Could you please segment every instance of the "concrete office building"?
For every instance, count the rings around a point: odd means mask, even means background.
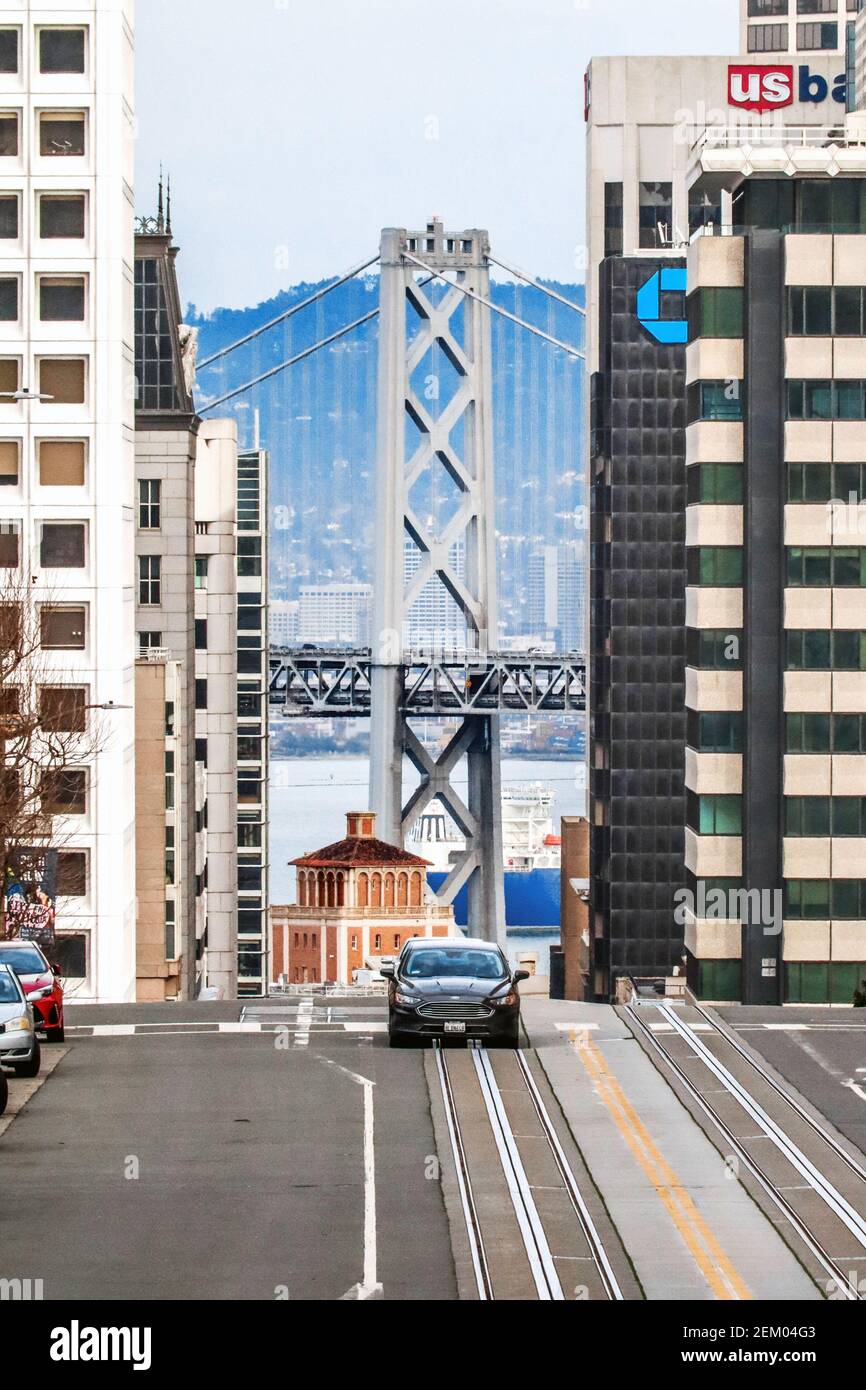
[[[269,605],[269,633],[271,645],[279,647],[290,647],[297,644],[299,631],[299,602],[295,600],[272,600]]]
[[[866,8],[861,7],[855,26],[854,51],[855,85],[855,93],[854,108],[858,111],[866,111]]]
[[[739,224],[741,189],[737,180],[696,176],[701,149],[714,143],[742,176],[743,156],[733,150],[744,137],[758,143],[776,138],[760,128],[784,123],[796,127],[809,154],[777,153],[776,179],[792,188],[809,166],[812,140],[804,141],[802,127],[813,127],[818,148],[830,140],[820,130],[844,124],[845,92],[836,56],[808,59],[808,81],[790,65],[744,64],[741,58],[595,59],[588,74],[588,361],[592,385],[591,476],[592,500],[590,763],[591,883],[590,990],[597,997],[612,997],[618,975],[664,977],[684,963],[684,945],[689,943],[693,978],[695,934],[675,914],[678,891],[697,884],[693,828],[685,829],[704,790],[703,771],[694,758],[695,721],[706,679],[698,672],[709,645],[700,634],[717,624],[695,579],[704,561],[700,553],[715,524],[735,527],[726,511],[696,533],[693,463],[725,463],[728,456],[695,453],[703,431],[686,426],[695,408],[694,349],[687,349],[686,262],[692,238],[721,246]],[[734,394],[743,375],[732,358],[714,378],[720,410],[727,403],[720,379],[729,375]],[[724,622],[737,634],[732,596],[727,593]],[[847,172],[852,153],[846,149],[835,166]],[[738,877],[702,867],[700,877]],[[714,545],[733,544],[722,527]],[[704,235],[725,229],[727,238]],[[708,971],[709,993],[717,987]]]
[[[351,582],[301,587],[300,592],[299,637],[302,644],[364,646],[369,645],[372,598],[372,585]]]
[[[849,35],[853,32],[856,15],[861,6],[861,0],[740,0],[740,20],[741,52],[771,58],[782,53],[810,55],[845,54]]]
[[[127,1001],[135,996],[134,660],[132,511],[134,502],[132,372],[133,3],[119,0],[74,9],[23,2],[0,9],[0,496],[2,500],[0,583],[16,569],[33,576],[32,594],[41,611],[42,659],[59,684],[74,689],[91,728],[99,720],[98,753],[66,771],[56,824],[62,848],[58,885],[56,953],[78,1000]],[[93,706],[116,706],[97,715]]]
[[[136,718],[141,744],[137,812],[151,817],[146,847],[139,856],[140,894],[147,902],[139,949],[139,998],[195,997],[203,985],[221,988],[228,998],[237,994],[237,692],[238,608],[237,544],[238,472],[236,427],[232,421],[201,421],[193,402],[195,344],[181,319],[169,210],[163,206],[161,193],[158,217],[141,221],[136,243],[136,550],[137,582],[136,623],[143,705]],[[163,851],[162,956],[157,949],[160,936],[159,912],[147,850],[154,848],[159,789],[163,795],[164,841]],[[153,757],[156,734],[152,714],[161,680],[165,703],[162,759]]]
[[[558,650],[585,651],[586,581],[586,564],[587,548],[584,543],[575,541],[556,546],[545,546],[529,558],[529,633]]]

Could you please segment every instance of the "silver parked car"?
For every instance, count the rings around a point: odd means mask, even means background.
[[[13,1069],[16,1074],[23,1077],[35,1077],[39,1072],[41,1061],[40,1045],[36,1036],[33,1008],[28,1004],[21,984],[13,970],[7,966],[0,964],[0,1065]]]

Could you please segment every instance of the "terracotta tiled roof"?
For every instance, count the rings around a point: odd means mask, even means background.
[[[350,867],[377,866],[430,867],[429,862],[388,843],[369,837],[348,837],[334,844],[292,861],[293,866],[320,868],[335,866]]]

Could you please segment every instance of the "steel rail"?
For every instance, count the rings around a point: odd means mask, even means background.
[[[495,1295],[472,1187],[461,1129],[446,1062],[441,1046],[437,1043],[434,1050],[450,1142],[466,1229],[479,1301],[495,1301]]]
[[[787,1199],[747,1151],[741,1141],[698,1089],[673,1056],[662,1047],[650,1028],[640,1017],[640,1009],[628,1004],[625,1011],[638,1030],[675,1076],[692,1099],[708,1118],[730,1147],[731,1152],[745,1169],[749,1171],[773,1203],[782,1213],[824,1270],[830,1276],[844,1297],[850,1301],[863,1301],[864,1295],[856,1285],[852,1285],[847,1276]]]

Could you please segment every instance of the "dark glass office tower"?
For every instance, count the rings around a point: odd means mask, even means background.
[[[685,631],[686,552],[685,365],[684,294],[665,287],[683,283],[683,260],[612,256],[601,262],[599,287],[600,369],[592,378],[591,479],[592,572],[590,614],[591,706],[590,741],[591,898],[590,997],[605,999],[615,994],[617,976],[665,976],[682,961],[683,929],[675,921],[674,893],[684,885]],[[646,313],[656,287],[656,313]]]

